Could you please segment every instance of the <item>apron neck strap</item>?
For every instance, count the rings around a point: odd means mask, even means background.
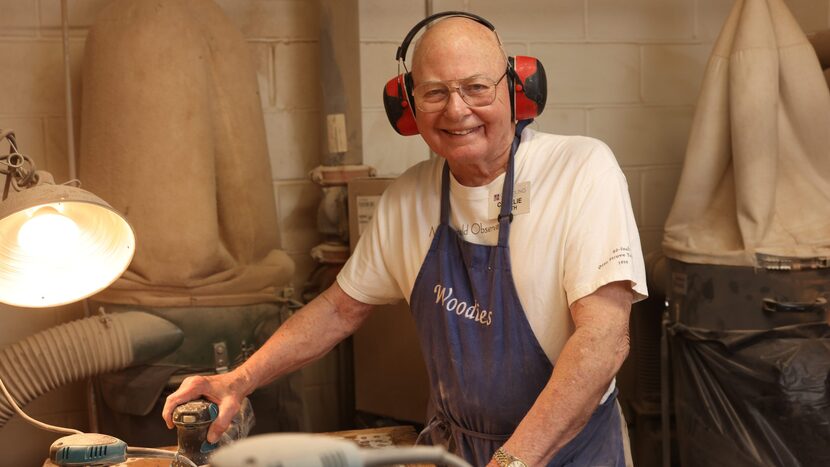
[[[499,227],[499,233],[498,246],[508,246],[509,231],[513,218],[512,208],[514,189],[514,169],[515,155],[521,141],[521,134],[525,127],[531,123],[532,120],[524,120],[517,123],[507,166],[506,171],[501,198],[502,202],[498,217]]]
[[[441,209],[440,220],[441,224],[449,225],[450,199],[450,187],[449,178],[450,174],[448,162],[445,159],[442,175],[441,200]]]
[[[520,121],[517,123],[508,161],[501,199],[503,200],[498,219],[499,225],[499,239],[498,244],[506,247],[509,234],[509,226],[512,221],[513,216],[511,211],[513,195],[514,177],[514,161],[515,155],[521,141],[521,134],[525,127],[534,120],[530,119]],[[449,224],[450,204],[450,186],[449,179],[450,173],[448,164],[445,159],[442,175],[441,198],[441,209],[440,220],[442,224]]]

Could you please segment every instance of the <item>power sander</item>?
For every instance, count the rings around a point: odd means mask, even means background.
[[[173,412],[172,419],[177,431],[178,454],[182,455],[198,465],[207,464],[210,456],[215,449],[247,436],[255,421],[250,401],[245,397],[238,414],[233,418],[229,427],[216,443],[207,443],[207,435],[209,426],[218,417],[218,407],[215,403],[202,399],[190,401],[175,408]],[[183,463],[175,460],[170,467],[188,467]]]

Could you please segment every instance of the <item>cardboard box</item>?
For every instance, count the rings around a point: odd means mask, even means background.
[[[371,219],[378,202],[386,188],[394,181],[394,178],[387,178],[373,177],[371,178],[356,178],[349,181],[347,190],[348,195],[349,231],[350,247],[350,251],[354,251],[357,242],[364,229]]]
[[[379,306],[353,336],[356,410],[362,411],[399,420],[424,424],[429,393],[429,383],[413,319],[406,301],[402,301],[398,304]],[[351,180],[348,185],[349,205],[350,241],[352,252],[362,231],[371,218],[380,196],[394,179],[386,178],[364,178]]]

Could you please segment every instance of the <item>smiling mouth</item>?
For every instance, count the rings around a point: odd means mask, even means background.
[[[444,129],[443,131],[448,134],[454,136],[462,136],[470,134],[474,132],[480,128],[480,126],[476,127],[470,128],[469,129],[459,130],[452,130]]]

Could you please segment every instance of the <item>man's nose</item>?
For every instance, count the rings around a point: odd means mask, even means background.
[[[462,116],[469,112],[469,105],[462,99],[461,92],[458,88],[451,89],[447,98],[448,100],[444,111],[448,116],[453,117]]]

